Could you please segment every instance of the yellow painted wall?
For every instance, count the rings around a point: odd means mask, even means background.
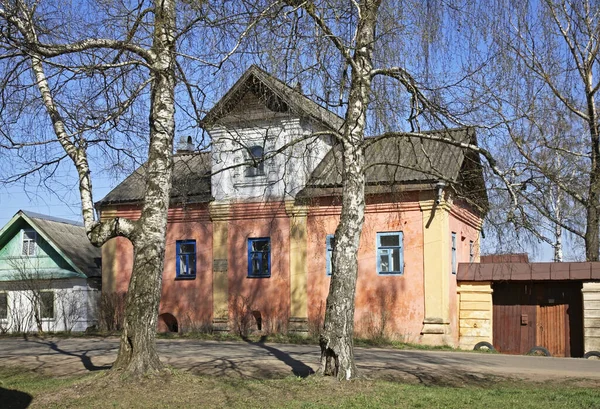
[[[459,297],[459,347],[463,349],[472,349],[477,342],[485,341],[492,344],[493,340],[493,315],[492,292],[491,283],[487,282],[464,282],[459,284],[457,290]]]
[[[294,206],[292,202],[286,202],[286,211],[291,218],[290,223],[290,253],[289,257],[290,263],[290,305],[291,313],[290,318],[294,320],[307,320],[308,315],[307,294],[307,276],[308,272],[307,251],[307,215],[308,209],[304,206]]]
[[[583,297],[584,323],[584,349],[586,353],[590,351],[600,351],[600,283],[597,282],[593,283],[583,283],[582,293]]]
[[[229,214],[229,208],[227,204],[211,203],[210,208],[210,213],[213,224],[213,321],[222,322],[227,322],[228,318],[228,223],[227,218]]]

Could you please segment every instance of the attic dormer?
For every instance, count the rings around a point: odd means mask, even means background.
[[[212,195],[217,201],[236,200],[279,200],[292,199],[304,186],[309,176],[331,147],[332,137],[322,135],[309,138],[312,133],[327,131],[336,132],[342,125],[343,119],[315,103],[289,86],[253,65],[246,72],[205,117],[203,122],[212,139]]]

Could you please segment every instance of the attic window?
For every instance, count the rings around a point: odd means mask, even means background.
[[[265,174],[264,169],[264,149],[260,146],[253,146],[248,150],[249,154],[249,160],[251,163],[246,170],[246,176],[249,177],[263,176]]]
[[[34,256],[36,253],[36,232],[32,230],[24,230],[22,237],[22,256]]]

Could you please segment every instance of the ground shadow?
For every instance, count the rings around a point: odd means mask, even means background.
[[[16,390],[7,389],[0,387],[0,407],[8,409],[23,409],[29,407],[33,399],[33,398],[30,394]]]
[[[91,371],[95,371],[106,370],[110,369],[113,365],[106,365],[98,366],[92,363],[92,361],[88,354],[89,351],[86,351],[80,354],[70,352],[60,348],[55,342],[51,341],[34,341],[48,346],[54,351],[60,354],[75,357],[80,359],[82,363],[86,370]]]
[[[296,359],[291,357],[290,355],[278,349],[271,346],[265,344],[266,336],[262,336],[256,343],[252,341],[246,337],[242,337],[244,341],[250,344],[261,348],[267,351],[279,360],[287,365],[291,368],[294,375],[300,377],[305,378],[314,373],[314,371],[311,367]]]

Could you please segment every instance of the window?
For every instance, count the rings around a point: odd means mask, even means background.
[[[457,265],[456,238],[456,233],[452,231],[452,247],[451,251],[452,255],[452,274],[456,275],[457,271]]]
[[[35,231],[31,230],[23,230],[22,241],[22,256],[34,256],[36,253],[36,237],[37,235]]]
[[[248,277],[270,277],[270,238],[250,238],[248,241]]]
[[[475,258],[475,254],[474,243],[472,240],[469,243],[469,260],[470,262],[474,262]]]
[[[0,319],[7,319],[8,317],[8,304],[7,293],[0,293]]]
[[[264,166],[264,149],[260,146],[254,146],[249,149],[249,161],[253,163],[246,169],[246,176],[250,177],[261,176],[265,175]]]
[[[385,233],[377,233],[377,270],[379,274],[403,274],[403,232],[387,232]]]
[[[54,293],[52,292],[45,291],[40,293],[40,317],[43,319],[54,319]]]
[[[335,244],[335,240],[334,235],[331,235],[331,234],[326,236],[326,273],[329,277],[332,273],[332,261],[333,249]]]
[[[193,240],[176,241],[176,256],[177,260],[176,269],[176,278],[184,278],[193,279],[196,275],[196,241]]]

